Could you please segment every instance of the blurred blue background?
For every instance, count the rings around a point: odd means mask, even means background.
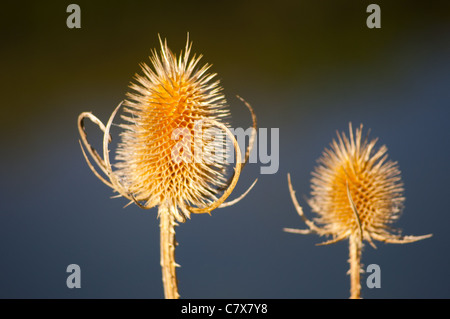
[[[79,113],[90,110],[104,122],[124,96],[140,62],[147,62],[151,49],[159,47],[158,34],[167,39],[174,53],[184,49],[187,32],[194,44],[193,51],[204,55],[203,62],[213,64],[212,71],[217,72],[230,105],[233,127],[248,127],[251,120],[247,110],[234,96],[239,94],[252,104],[258,117],[259,127],[280,129],[280,167],[276,175],[259,175],[260,164],[247,164],[231,198],[238,196],[258,177],[258,183],[248,196],[235,206],[215,210],[211,215],[196,215],[177,228],[178,247],[176,253],[181,298],[349,298],[348,249],[346,241],[327,246],[315,246],[325,238],[284,233],[282,227],[305,228],[289,197],[286,175],[290,172],[299,199],[308,217],[313,217],[302,196],[309,196],[311,172],[318,158],[339,131],[347,131],[350,120],[356,126],[360,123],[389,148],[390,159],[398,161],[405,185],[406,206],[403,215],[395,225],[409,235],[433,234],[432,238],[408,245],[378,244],[376,250],[366,244],[362,257],[364,267],[375,262],[381,267],[381,289],[368,289],[362,276],[362,297],[368,298],[450,298],[449,214],[450,112],[450,3],[445,1],[377,1],[381,8],[381,29],[367,29],[366,22],[368,1],[312,1],[270,2],[256,1],[200,2],[125,1],[120,3],[77,1],[81,8],[81,29],[67,29],[66,24],[68,1],[10,2],[2,6],[0,18],[1,49],[0,54],[2,94],[0,132],[0,298],[163,298],[159,259],[159,233],[156,208],[146,212],[134,206],[123,208],[127,201],[109,198],[114,194],[94,176],[86,165],[79,146],[76,122]],[[81,267],[81,289],[68,289],[66,267],[73,262]],[[90,136],[101,134],[90,125]]]

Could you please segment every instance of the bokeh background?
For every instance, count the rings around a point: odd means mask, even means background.
[[[66,24],[68,1],[27,1],[2,3],[0,14],[1,113],[0,140],[0,298],[163,298],[159,259],[159,233],[156,208],[146,212],[134,206],[124,207],[125,199],[109,199],[114,194],[92,174],[84,160],[78,143],[77,116],[84,111],[91,111],[104,121],[123,98],[139,64],[147,61],[150,50],[159,46],[158,33],[176,53],[184,48],[188,31],[194,44],[193,51],[204,55],[203,62],[213,63],[212,70],[218,74],[230,105],[233,127],[248,127],[251,120],[247,110],[234,96],[239,94],[252,104],[258,116],[259,127],[280,129],[279,170],[275,175],[260,175],[260,163],[247,165],[231,198],[236,197],[258,177],[258,183],[248,196],[235,206],[214,211],[212,215],[196,215],[177,228],[180,293],[185,298],[349,298],[348,251],[347,241],[327,246],[315,246],[325,238],[284,233],[282,227],[305,228],[289,197],[286,175],[290,172],[299,198],[308,217],[313,217],[302,196],[309,196],[311,172],[317,159],[339,131],[347,131],[349,122],[361,124],[389,148],[389,157],[399,163],[406,189],[406,209],[395,226],[412,235],[433,234],[433,238],[407,245],[378,244],[376,250],[366,244],[362,258],[365,266],[375,263],[381,266],[381,289],[368,289],[362,276],[362,296],[368,298],[450,298],[449,252],[450,108],[450,5],[448,1],[373,1],[381,6],[381,29],[367,29],[366,22],[368,1],[169,1],[75,1],[81,8],[81,29],[67,29]],[[68,289],[66,267],[73,262],[81,267],[81,289]],[[90,125],[90,137],[100,136],[100,132]]]

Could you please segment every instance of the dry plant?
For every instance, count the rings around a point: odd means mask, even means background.
[[[344,134],[337,133],[338,141],[334,140],[331,144],[331,149],[325,149],[312,175],[311,186],[311,198],[307,201],[313,212],[319,215],[315,220],[319,225],[307,219],[297,200],[288,173],[288,182],[290,194],[297,212],[309,229],[298,229],[284,228],[288,232],[306,234],[314,233],[323,236],[332,236],[332,239],[319,245],[325,245],[337,242],[344,239],[349,238],[349,253],[351,292],[350,298],[355,299],[361,298],[360,290],[361,256],[364,239],[373,247],[376,248],[373,240],[389,243],[404,244],[428,238],[432,234],[421,236],[402,236],[400,231],[392,228],[391,224],[398,219],[403,208],[405,198],[403,196],[403,185],[397,163],[387,160],[387,149],[385,145],[375,151],[376,138],[369,142],[368,134],[362,139],[362,124],[354,135],[350,122],[349,127],[349,138]]]
[[[244,194],[232,201],[224,202],[233,190],[239,178],[241,170],[247,161],[256,135],[256,117],[250,105],[242,99],[238,97],[250,110],[254,128],[243,160],[239,146],[226,121],[230,114],[219,80],[213,81],[216,74],[208,74],[209,65],[198,67],[202,55],[190,57],[192,43],[187,40],[185,51],[177,57],[160,38],[161,52],[153,50],[150,58],[153,68],[145,64],[141,65],[143,75],[135,75],[136,83],[131,83],[132,92],[127,94],[127,99],[116,107],[105,126],[99,119],[89,112],[80,113],[78,120],[78,127],[81,138],[80,144],[85,158],[93,173],[104,183],[118,193],[117,197],[124,197],[141,208],[148,209],[157,206],[160,223],[160,245],[162,276],[165,298],[170,299],[179,299],[175,257],[175,227],[178,222],[184,223],[191,213],[208,213],[217,208],[229,206],[241,200],[255,184],[256,180]],[[196,139],[194,143],[180,144],[179,137],[173,133],[177,130],[184,136],[196,137],[210,129],[216,129],[223,137],[228,136],[234,144],[236,162],[233,175],[227,178],[227,162],[215,155],[211,150],[225,145],[225,138],[206,143],[204,139]],[[122,130],[120,142],[117,149],[115,171],[110,162],[108,145],[111,139],[110,130],[114,119],[123,103],[125,114],[121,116],[125,123],[118,125]],[[83,122],[86,118],[97,124],[104,134],[103,141],[103,159],[88,142]],[[212,158],[194,158],[196,150],[208,150]],[[101,171],[96,170],[86,154],[83,145]]]

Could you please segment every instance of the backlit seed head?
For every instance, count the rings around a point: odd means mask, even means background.
[[[384,145],[375,150],[376,138],[369,141],[368,136],[362,137],[362,124],[354,135],[350,124],[348,137],[343,133],[337,135],[337,141],[333,140],[330,149],[326,149],[318,161],[318,165],[313,173],[311,197],[309,203],[313,211],[319,215],[316,221],[321,224],[324,234],[331,235],[336,238],[345,238],[362,230],[362,237],[370,241],[372,237],[379,240],[397,237],[391,233],[390,225],[399,217],[404,205],[403,185],[397,163],[387,159],[387,149]]]
[[[143,75],[136,74],[126,101],[119,104],[112,113],[106,125],[90,112],[82,112],[78,118],[78,128],[80,135],[80,146],[89,167],[100,180],[115,191],[140,207],[146,209],[158,206],[160,211],[167,211],[179,221],[184,222],[191,213],[209,213],[214,209],[233,205],[245,197],[255,184],[256,180],[244,194],[230,202],[225,202],[235,187],[243,167],[248,160],[256,135],[257,120],[252,108],[245,100],[238,96],[250,111],[253,122],[253,128],[243,161],[238,143],[233,133],[229,128],[226,121],[230,114],[218,80],[214,80],[215,74],[208,74],[209,65],[199,66],[200,56],[190,58],[191,45],[188,39],[185,50],[177,57],[160,38],[161,49],[158,55],[155,49],[150,58],[152,66],[141,64]],[[123,104],[126,110],[122,116],[124,123],[118,125],[122,130],[120,143],[117,148],[115,170],[111,164],[109,155],[110,131],[114,118]],[[89,119],[103,131],[103,158],[88,142],[84,119]],[[229,139],[232,143],[236,160],[233,175],[227,179]],[[89,158],[88,154],[100,170],[96,169]]]
[[[284,228],[288,232],[306,234],[315,233],[322,236],[334,237],[321,245],[330,244],[344,239],[349,238],[349,255],[351,286],[351,298],[359,299],[361,287],[360,280],[361,264],[361,253],[364,239],[374,247],[373,239],[384,242],[401,244],[415,242],[432,236],[431,234],[419,236],[402,236],[399,231],[391,228],[391,224],[398,219],[404,205],[403,185],[397,163],[388,160],[387,151],[385,145],[375,150],[376,138],[369,141],[368,134],[363,138],[362,133],[362,124],[354,133],[350,122],[349,127],[349,138],[343,133],[337,135],[338,139],[332,141],[331,148],[325,150],[318,161],[318,165],[312,173],[313,177],[311,181],[311,197],[308,202],[313,212],[318,215],[314,222],[305,217],[302,208],[298,202],[288,173],[288,181],[289,191],[294,205],[299,215],[307,225],[308,229],[300,229]]]
[[[194,137],[203,136],[195,142],[200,141],[199,149],[205,151],[217,148],[224,148],[225,134],[222,130],[215,131],[215,139],[204,144],[205,138],[202,134],[213,129],[210,119],[224,124],[229,112],[219,81],[213,81],[215,74],[208,74],[209,65],[198,67],[201,56],[190,58],[191,46],[188,42],[184,53],[177,58],[168,47],[167,42],[161,43],[161,50],[159,54],[154,50],[150,59],[153,69],[145,64],[141,65],[143,74],[134,76],[136,81],[130,85],[132,90],[125,103],[125,115],[121,117],[129,123],[120,125],[124,130],[121,135],[122,139],[117,151],[117,175],[126,189],[139,201],[144,201],[148,204],[159,205],[166,202],[175,207],[186,202],[196,206],[203,206],[216,200],[219,189],[226,186],[226,162],[218,158],[195,160]],[[187,137],[188,144],[180,143]]]

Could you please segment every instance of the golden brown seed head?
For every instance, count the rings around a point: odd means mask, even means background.
[[[403,185],[397,163],[387,160],[387,149],[384,145],[375,151],[376,139],[369,141],[367,136],[362,138],[362,124],[354,135],[350,124],[350,136],[338,134],[338,140],[331,143],[331,149],[326,149],[318,161],[318,165],[313,173],[311,197],[309,203],[313,211],[320,216],[317,221],[322,224],[326,234],[341,238],[357,233],[361,227],[364,237],[369,240],[373,236],[379,240],[383,238],[387,239],[391,237],[389,225],[398,218],[402,210],[404,201],[403,192]]]
[[[197,206],[208,204],[217,199],[218,189],[226,184],[226,166],[224,161],[216,158],[209,162],[195,159],[194,138],[212,128],[211,122],[206,121],[198,125],[200,120],[213,120],[222,123],[229,114],[225,99],[218,81],[212,81],[216,74],[208,74],[209,65],[197,67],[201,56],[189,58],[191,46],[188,42],[184,53],[177,58],[168,47],[166,42],[162,43],[160,54],[153,50],[151,58],[152,68],[143,63],[142,67],[143,75],[135,75],[136,82],[130,85],[132,90],[125,104],[126,116],[121,117],[129,123],[121,125],[124,130],[121,135],[122,139],[117,151],[117,175],[129,193],[133,195],[137,200],[158,205],[165,203],[175,206],[184,202]],[[225,139],[217,138],[210,142],[199,147],[208,154],[211,148],[222,147]],[[186,137],[192,142],[188,145],[182,143]]]
[[[403,185],[397,163],[387,160],[387,149],[384,145],[375,151],[376,139],[369,141],[368,135],[362,138],[362,124],[354,133],[350,122],[348,138],[345,133],[337,134],[338,140],[333,140],[330,149],[325,149],[313,173],[311,199],[308,201],[312,209],[318,216],[316,220],[320,225],[308,220],[304,214],[302,208],[298,202],[288,173],[288,184],[291,197],[297,212],[309,229],[300,229],[284,228],[288,232],[306,234],[316,233],[322,236],[334,236],[331,240],[326,241],[321,245],[334,243],[349,237],[351,292],[351,298],[360,298],[360,291],[361,253],[364,239],[374,247],[373,239],[384,242],[401,244],[415,242],[432,236],[431,234],[419,236],[402,236],[398,230],[396,235],[390,226],[399,216],[403,208]]]

